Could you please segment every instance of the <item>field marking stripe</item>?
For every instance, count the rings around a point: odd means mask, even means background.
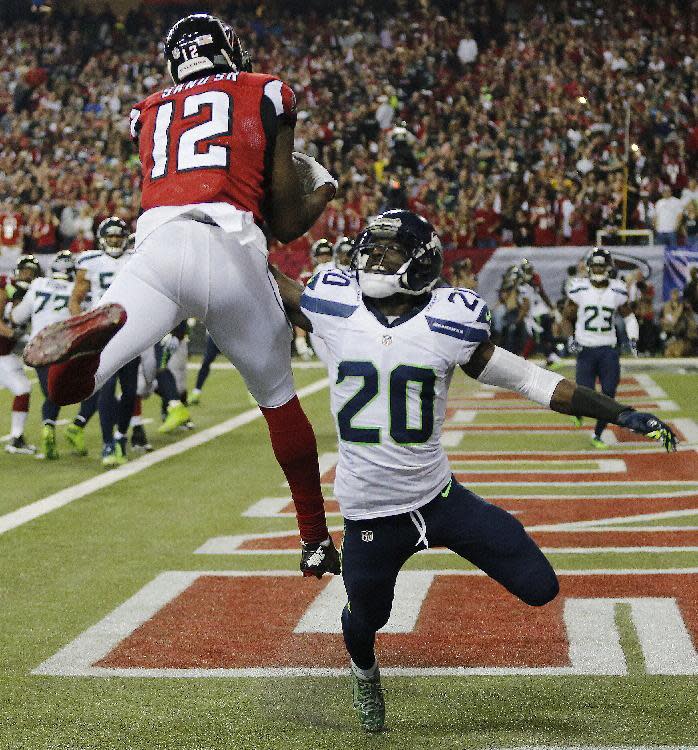
[[[31,673],[37,675],[88,676],[189,676],[259,676],[248,670],[213,669],[117,669],[91,666],[109,654],[118,644],[138,627],[153,616],[170,601],[178,596],[200,577],[301,577],[297,571],[283,570],[248,571],[214,570],[202,571],[169,571],[161,573],[140,589],[135,594],[34,669]],[[698,573],[698,567],[685,569],[631,570],[578,570],[557,571],[557,575],[660,575]],[[441,570],[424,570],[419,573],[435,575],[484,576],[485,572],[478,570],[445,569]],[[574,674],[572,667],[558,668],[530,668],[529,674]],[[520,668],[488,668],[482,674],[520,674]],[[442,674],[475,674],[470,668],[455,668]],[[306,673],[304,668],[297,670],[278,670],[281,675],[299,672]],[[347,670],[322,670],[318,673],[343,673]]]
[[[15,510],[0,517],[0,535],[7,532],[79,499],[125,479],[165,460],[211,441],[229,432],[261,418],[262,414],[257,406],[234,417],[151,453],[145,455],[120,467],[96,476]],[[326,388],[329,384],[329,378],[323,378],[297,391],[299,397],[310,395]]]

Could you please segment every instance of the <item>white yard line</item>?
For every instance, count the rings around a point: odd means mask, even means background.
[[[172,457],[204,444],[238,428],[246,425],[262,417],[261,411],[256,407],[225,421],[130,462],[123,466],[96,476],[11,512],[0,516],[0,534],[5,533],[81,498],[121,481]],[[299,397],[310,395],[326,388],[329,384],[328,378],[323,378],[297,391]]]

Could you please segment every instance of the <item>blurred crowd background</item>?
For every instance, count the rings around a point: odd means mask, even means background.
[[[340,180],[338,197],[309,234],[283,249],[272,248],[272,259],[293,275],[300,276],[310,265],[309,248],[315,238],[357,234],[366,218],[390,207],[407,207],[428,217],[436,225],[446,249],[447,267],[467,257],[478,268],[478,255],[501,245],[533,246],[590,245],[599,230],[622,226],[625,153],[628,157],[627,227],[652,229],[661,245],[698,244],[697,0],[607,2],[600,0],[421,0],[352,1],[263,3],[242,1],[231,4],[212,2],[212,8],[232,23],[252,54],[254,70],[278,74],[296,90],[299,106],[296,148],[321,160]],[[46,13],[16,1],[0,28],[0,262],[18,251],[48,254],[65,247],[77,252],[93,247],[95,227],[108,215],[118,214],[134,225],[139,211],[139,166],[137,152],[127,133],[130,106],[166,84],[161,42],[169,25],[191,7],[140,7],[126,15],[62,12],[58,2]]]

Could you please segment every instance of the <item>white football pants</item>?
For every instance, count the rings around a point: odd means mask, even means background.
[[[290,363],[292,331],[285,314],[276,283],[268,272],[263,236],[257,225],[250,225],[240,232],[225,233],[220,227],[180,216],[154,230],[138,247],[135,255],[118,274],[99,304],[120,303],[127,312],[127,322],[103,350],[96,376],[96,390],[121,367],[157,342],[183,319],[193,317],[201,319],[219,348],[239,370],[251,394],[262,407],[278,407],[289,401],[295,393]]]
[[[31,392],[31,384],[24,371],[22,363],[17,355],[11,354],[0,356],[0,388],[6,388],[15,396],[27,394]]]

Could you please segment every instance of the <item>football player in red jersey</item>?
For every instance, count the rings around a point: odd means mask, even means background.
[[[150,96],[131,111],[131,134],[138,139],[142,172],[142,215],[138,218],[135,255],[118,274],[102,299],[103,306],[49,329],[24,352],[27,363],[50,363],[49,388],[52,400],[60,404],[80,401],[102,385],[115,371],[160,339],[186,317],[200,318],[223,353],[235,364],[267,420],[274,451],[290,485],[303,542],[301,568],[305,574],[321,576],[323,572],[339,573],[339,557],[328,534],[321,491],[315,436],[295,394],[290,364],[291,331],[267,264],[267,246],[262,224],[281,242],[287,243],[307,232],[335,194],[337,183],[318,162],[292,151],[296,116],[294,92],[276,76],[249,73],[249,60],[232,28],[214,16],[196,13],[179,20],[166,35],[164,52],[174,85]]]
[[[31,389],[31,384],[25,373],[20,360],[13,352],[16,342],[16,333],[6,314],[11,306],[18,303],[28,288],[32,280],[41,275],[41,268],[36,258],[31,255],[21,255],[18,261],[13,279],[0,274],[0,388],[7,388],[13,395],[10,439],[4,449],[10,454],[36,454],[36,447],[25,442],[24,429],[28,414]]]

